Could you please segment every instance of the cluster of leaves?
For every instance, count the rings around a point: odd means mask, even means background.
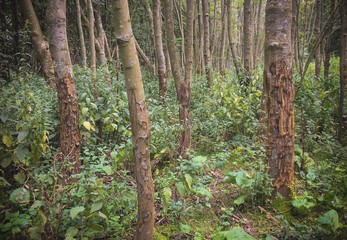
[[[169,81],[169,93],[165,106],[159,97],[157,79],[144,71],[144,82],[152,126],[151,141],[151,155],[156,192],[157,228],[154,239],[180,238],[211,239],[253,239],[242,228],[248,222],[236,217],[243,214],[249,218],[260,215],[257,206],[268,209],[276,208],[274,218],[279,222],[280,228],[266,233],[267,239],[272,239],[268,234],[285,239],[307,239],[311,236],[322,237],[337,235],[343,227],[347,184],[345,165],[341,164],[346,152],[335,140],[337,98],[336,94],[338,62],[333,58],[331,78],[325,91],[310,78],[314,69],[309,69],[308,77],[297,97],[296,106],[296,129],[295,164],[297,173],[295,191],[292,201],[284,203],[282,209],[277,208],[276,201],[285,202],[280,198],[269,202],[272,188],[265,161],[265,151],[257,139],[261,89],[260,73],[256,72],[247,90],[240,87],[232,72],[220,78],[216,74],[214,87],[208,91],[204,78],[195,78],[192,84],[192,117],[193,149],[190,153],[190,160],[176,158],[177,138],[181,130],[178,118],[178,108],[173,83]],[[112,67],[97,69],[97,92],[94,91],[92,74],[87,69],[75,68],[76,86],[79,98],[80,116],[80,128],[83,140],[81,173],[74,177],[80,181],[67,184],[61,181],[62,164],[57,162],[54,157],[55,149],[58,145],[58,119],[56,94],[48,88],[42,79],[30,74],[23,74],[2,88],[0,100],[1,141],[0,148],[1,160],[0,193],[2,198],[0,231],[5,238],[24,237],[31,239],[38,239],[53,235],[68,239],[84,239],[130,237],[136,220],[136,187],[131,162],[132,156],[129,118],[125,88],[122,77]]]

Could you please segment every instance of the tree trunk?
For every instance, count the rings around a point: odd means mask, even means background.
[[[321,27],[322,9],[322,1],[320,0],[316,0],[316,16],[315,29],[315,33],[318,38],[321,34]],[[319,44],[316,50],[315,55],[315,75],[316,77],[320,77],[321,67],[321,44]]]
[[[294,88],[292,78],[292,63],[291,40],[292,7],[291,0],[268,0],[266,5],[265,42],[265,53],[263,99],[266,112],[267,134],[267,154],[270,168],[269,171],[270,176],[273,180],[275,191],[285,197],[289,197],[294,183]]]
[[[209,15],[209,11],[208,0],[202,0],[203,19],[204,27],[204,52],[205,66],[205,70],[207,81],[208,86],[211,87],[212,87],[212,78],[211,69],[212,67],[211,62],[210,43],[210,32]]]
[[[103,65],[107,63],[106,50],[106,35],[102,22],[100,6],[98,5],[97,4],[95,14],[96,12],[96,28],[98,33],[98,37],[95,39],[97,54],[98,52],[98,61],[99,65]]]
[[[347,2],[345,1],[341,1],[341,7],[340,5],[342,19],[341,22],[341,39],[340,62],[340,95],[338,113],[338,120],[339,124],[338,129],[338,141],[341,143],[345,144],[344,140],[345,136],[344,131],[345,133],[345,120],[344,113],[345,97],[347,77]]]
[[[30,28],[33,47],[38,56],[43,68],[44,77],[47,82],[51,87],[55,88],[56,85],[54,73],[54,68],[48,42],[46,41],[43,35],[39,22],[32,4],[32,0],[19,0],[20,5],[23,11],[25,18],[31,23]]]
[[[325,46],[324,51],[325,56],[324,57],[324,78],[326,82],[329,76],[330,63],[331,51],[331,39],[332,41],[331,37],[332,31],[330,31],[326,38]],[[335,8],[335,0],[331,0],[330,5],[330,12],[333,13]]]
[[[179,95],[181,82],[182,80],[181,71],[178,54],[177,51],[176,43],[176,39],[174,31],[174,25],[173,8],[173,4],[171,0],[164,0],[165,19],[166,33],[167,47],[169,54],[168,53],[170,60],[172,73],[174,80],[175,87],[177,96],[177,99],[179,99]]]
[[[93,81],[95,89],[94,88],[94,92],[96,88],[96,57],[95,40],[95,36],[94,31],[95,23],[94,12],[92,2],[92,0],[85,0],[87,1],[88,13],[88,28],[90,47],[90,64],[93,75]]]
[[[228,13],[228,31],[229,43],[229,47],[231,52],[234,65],[236,74],[240,82],[241,79],[240,74],[240,69],[238,60],[235,52],[233,40],[232,25],[232,8],[231,1],[233,0],[227,0],[228,7],[227,5]]]
[[[225,74],[225,50],[227,26],[227,6],[226,1],[228,0],[223,0],[222,3],[222,31],[221,35],[222,39],[221,38],[220,56],[220,60],[219,67],[220,73],[223,77]]]
[[[243,51],[244,67],[247,77],[253,70],[253,65],[252,58],[253,54],[252,31],[253,24],[252,23],[252,7],[253,9],[251,0],[245,0],[244,3],[244,27],[243,25],[244,40]],[[247,79],[246,84],[250,83],[249,82],[249,79]]]
[[[160,0],[154,0],[153,7],[153,21],[154,29],[155,41],[156,55],[158,63],[159,88],[159,93],[162,100],[165,104],[167,93],[166,69],[166,65],[164,52],[163,48],[162,31],[162,26],[161,7]]]
[[[60,160],[66,160],[73,164],[73,169],[67,169],[67,172],[74,173],[79,173],[80,162],[79,158],[80,150],[79,118],[79,112],[78,101],[74,81],[72,66],[69,51],[66,30],[66,0],[49,0],[46,13],[46,17],[49,28],[49,44],[52,57],[55,63],[55,71],[56,85],[58,94],[60,121],[59,144],[63,159]]]
[[[138,43],[136,39],[134,39],[136,48],[141,57],[144,61],[150,71],[150,72],[155,73],[155,67],[154,65],[147,56]]]
[[[193,34],[194,14],[194,10],[195,4],[194,0],[187,0],[186,33],[185,53],[186,57],[185,76],[184,82],[181,82],[180,92],[178,93],[179,97],[180,106],[179,107],[179,115],[181,124],[183,127],[182,135],[179,141],[179,153],[183,158],[188,158],[187,152],[191,146],[191,122],[190,105],[191,89],[191,85],[193,62]]]
[[[113,0],[112,2],[117,41],[125,75],[129,109],[131,121],[131,126],[133,147],[135,162],[135,170],[138,192],[138,221],[135,235],[135,239],[140,240],[148,240],[152,239],[154,228],[154,219],[155,215],[154,204],[154,190],[152,178],[149,147],[150,131],[150,120],[145,101],[144,91],[140,66],[135,44],[135,40],[133,35],[128,6],[128,2],[124,0]]]
[[[179,146],[178,153],[184,158],[188,158],[187,151],[191,145],[191,131],[190,100],[190,86],[192,74],[193,52],[193,30],[194,8],[194,0],[187,0],[187,16],[185,52],[186,56],[185,78],[186,79],[182,81],[181,70],[177,53],[174,30],[173,8],[173,4],[171,0],[164,0],[164,5],[166,20],[167,41],[167,45],[171,62],[172,72],[174,79],[178,102],[179,102],[179,116],[180,122],[183,128],[181,134],[179,141],[178,140]]]
[[[87,65],[87,59],[85,43],[84,37],[82,24],[81,17],[81,8],[80,1],[78,0],[76,0],[77,16],[77,24],[79,35],[80,44],[81,52],[81,57],[82,59],[81,64],[84,69]]]

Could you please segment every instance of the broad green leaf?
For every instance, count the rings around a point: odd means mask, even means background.
[[[85,210],[86,209],[82,206],[76,206],[78,207],[71,208],[70,213],[71,220],[72,219],[74,219],[77,215]]]
[[[333,209],[332,209],[322,215],[320,215],[319,219],[319,223],[323,225],[328,225],[332,230],[334,232],[338,229],[339,225],[339,220],[338,213]]]
[[[203,156],[197,156],[193,158],[192,159],[193,162],[203,163],[207,161],[207,157]]]
[[[26,131],[23,131],[19,132],[19,133],[17,137],[18,142],[21,143],[28,134],[28,132]]]
[[[185,182],[187,190],[190,191],[191,189],[192,182],[192,178],[189,174],[185,174],[184,177]]]
[[[211,193],[207,188],[203,187],[196,187],[198,188],[194,188],[193,191],[195,193],[198,195],[207,197],[208,198],[212,198],[212,194]]]
[[[42,239],[41,235],[43,232],[42,228],[41,228],[37,226],[32,226],[34,227],[30,227],[28,230],[28,233],[31,240],[38,240]]]
[[[163,209],[166,214],[167,211],[167,207],[172,195],[171,189],[169,187],[165,187],[163,190],[162,201],[163,205]]]
[[[104,172],[108,175],[112,175],[113,172],[111,166],[106,165],[108,166],[103,166],[102,168]]]
[[[246,195],[241,195],[243,196],[240,196],[235,200],[234,201],[235,204],[239,206],[240,205],[244,203],[246,198]]]
[[[3,135],[2,140],[2,141],[7,147],[11,147],[13,145],[13,141],[11,136],[7,135]]]
[[[1,160],[1,164],[0,165],[4,168],[8,167],[12,162],[12,159],[10,158],[5,158]]]
[[[183,233],[187,234],[191,231],[191,227],[189,225],[185,224],[180,224],[180,231]]]
[[[108,218],[105,214],[99,211],[98,214],[99,216],[107,220]]]
[[[172,194],[172,192],[170,188],[169,187],[165,187],[163,191],[164,200],[168,203],[170,201]]]
[[[29,203],[30,197],[29,191],[27,189],[23,188],[16,188],[10,195],[10,200],[14,203],[26,204]]]
[[[39,200],[36,200],[30,208],[30,210],[33,210],[43,205],[43,202]]]
[[[231,229],[231,230],[218,233],[220,234],[228,240],[255,240],[255,238],[254,238],[247,233],[240,227],[235,227]],[[220,239],[224,239],[222,238],[217,238]],[[215,239],[214,237],[213,239]]]
[[[26,179],[26,175],[21,171],[22,172],[19,172],[13,176],[16,181],[20,184],[23,184],[24,183]]]
[[[66,238],[72,238],[77,235],[77,233],[80,231],[75,227],[69,227],[66,232],[65,235]]]
[[[103,202],[99,201],[92,203],[90,214],[91,213],[95,212],[101,209],[103,205]]]
[[[175,184],[177,185],[176,186],[177,190],[179,193],[182,199],[185,195],[186,193],[185,187],[183,182],[179,182]]]
[[[241,169],[237,174],[236,179],[236,183],[239,187],[243,189],[244,188],[250,187],[252,185],[253,181],[253,180],[248,177],[246,171],[245,171]]]
[[[85,108],[82,108],[81,112],[84,117],[88,112],[89,109],[87,107],[83,107]]]
[[[20,162],[23,162],[25,159],[26,154],[30,153],[29,152],[29,150],[25,147],[19,146],[15,149],[15,153],[17,158]]]

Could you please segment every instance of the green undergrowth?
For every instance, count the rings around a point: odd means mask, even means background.
[[[331,76],[326,80],[313,78],[313,68],[310,68],[295,102],[296,120],[295,170],[296,176],[292,199],[288,201],[279,196],[272,196],[272,182],[267,173],[265,150],[258,138],[258,125],[262,80],[261,68],[257,69],[248,87],[241,87],[232,71],[222,77],[215,73],[213,88],[207,89],[205,77],[194,77],[192,84],[192,147],[189,160],[176,157],[177,139],[181,130],[178,117],[178,106],[173,81],[169,79],[169,92],[165,105],[158,95],[158,80],[147,72],[143,72],[145,89],[152,127],[150,153],[155,190],[156,228],[153,239],[214,239],[343,239],[346,235],[347,205],[346,148],[336,141],[338,90],[338,59],[333,58],[331,62]],[[55,155],[58,144],[58,104],[55,92],[47,87],[43,79],[35,75],[23,72],[1,87],[0,102],[1,141],[0,146],[1,165],[0,176],[0,233],[1,239],[46,239],[49,235],[62,239],[132,239],[136,223],[137,194],[134,174],[130,126],[126,94],[123,76],[110,66],[98,69],[98,99],[94,98],[92,77],[90,71],[76,67],[74,71],[80,111],[80,130],[82,137],[81,161],[82,165],[78,183],[62,184],[61,177],[62,164],[56,161]],[[103,133],[100,140],[98,134],[100,121]],[[295,75],[295,82],[299,83],[299,77]]]

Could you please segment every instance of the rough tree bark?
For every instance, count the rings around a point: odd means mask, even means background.
[[[211,67],[212,69],[210,46],[210,30],[209,15],[209,11],[208,0],[202,0],[203,21],[204,27],[204,52],[205,66],[205,70],[207,81],[208,86],[211,87],[212,87],[212,80]]]
[[[45,39],[43,34],[31,0],[19,0],[19,2],[25,17],[30,23],[30,28],[33,47],[42,65],[44,77],[47,82],[51,87],[55,88],[56,83],[55,81],[54,68],[51,53],[49,49],[49,43]]]
[[[347,78],[347,1],[341,1],[341,7],[340,5],[341,13],[341,38],[340,61],[340,92],[338,112],[338,120],[339,124],[338,129],[338,139],[340,143],[345,144],[344,140],[345,136],[344,137],[345,127],[345,118],[344,113],[345,101],[345,97]]]
[[[253,56],[253,50],[252,35],[253,37],[252,31],[253,27],[252,18],[253,13],[252,9],[253,9],[251,0],[245,0],[244,3],[244,21],[243,30],[244,36],[243,40],[244,40],[243,50],[244,68],[246,72],[247,76],[249,73],[253,71],[253,64],[252,60]],[[248,80],[244,83],[248,84]]]
[[[125,0],[112,0],[112,4],[114,17],[114,22],[116,30],[116,37],[119,48],[120,55],[125,73],[126,84],[128,99],[128,103],[131,121],[131,126],[133,147],[135,162],[135,170],[138,192],[138,221],[135,235],[135,239],[140,240],[148,240],[152,239],[154,227],[154,219],[155,215],[154,204],[154,192],[151,169],[149,145],[150,133],[150,123],[149,114],[147,110],[145,99],[140,66],[135,44],[128,7],[128,2]]]
[[[292,0],[268,0],[266,6],[265,33],[265,60],[264,69],[263,102],[264,109],[266,113],[267,152],[269,167],[270,165],[269,173],[273,181],[275,189],[274,193],[278,192],[285,197],[289,197],[294,183],[294,88],[292,78],[292,63],[291,40],[292,4]]]
[[[159,93],[162,100],[165,104],[167,93],[166,69],[166,65],[164,52],[163,48],[162,31],[162,26],[161,7],[160,0],[154,0],[153,5],[153,21],[155,40],[155,44],[156,54],[158,65],[159,87]]]
[[[67,160],[73,165],[73,169],[67,169],[67,172],[74,173],[78,173],[80,165],[81,164],[79,159],[80,149],[79,118],[79,112],[78,101],[74,81],[72,66],[69,51],[66,30],[66,0],[50,0],[47,7],[46,16],[49,32],[49,41],[50,51],[55,64],[55,72],[56,86],[58,94],[59,108],[60,121],[59,142],[60,150],[62,154],[62,160]]]
[[[80,44],[81,52],[81,63],[82,67],[86,67],[87,65],[87,59],[85,43],[83,31],[81,16],[81,8],[80,1],[78,0],[76,0],[77,16],[77,24],[79,35]]]

